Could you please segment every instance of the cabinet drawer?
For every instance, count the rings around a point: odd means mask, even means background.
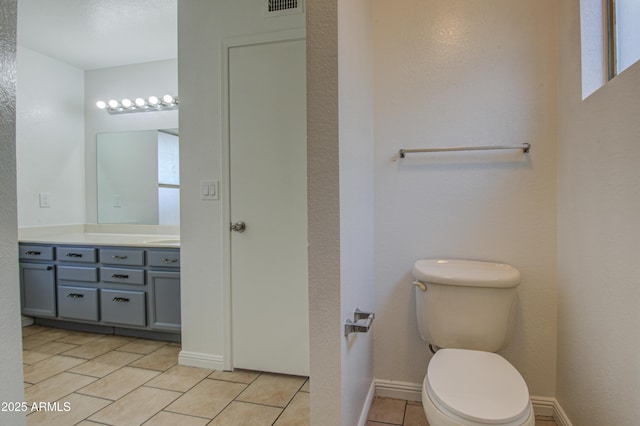
[[[180,268],[180,252],[176,250],[173,251],[148,251],[147,254],[148,266],[166,267],[171,267]]]
[[[98,290],[91,288],[64,286],[58,286],[58,315],[64,318],[94,321],[98,321]]]
[[[146,313],[145,292],[131,291],[118,291],[105,289],[101,291],[100,304],[102,321],[112,323],[128,325],[142,326],[146,326]]]
[[[137,266],[144,266],[144,250],[115,249],[100,249],[99,259],[102,264],[120,265]]]
[[[92,248],[80,247],[57,247],[57,257],[59,261],[70,262],[95,263],[97,259],[96,254],[96,249]]]
[[[82,281],[87,282],[98,282],[98,271],[96,267],[86,267],[64,266],[58,266],[57,270],[57,274],[58,280]]]
[[[101,267],[101,275],[102,281],[107,282],[120,283],[125,284],[144,285],[145,283],[144,270],[133,269],[115,268]]]
[[[28,245],[22,245],[22,243],[19,247],[19,256],[20,260],[54,260],[54,248],[50,246]]]

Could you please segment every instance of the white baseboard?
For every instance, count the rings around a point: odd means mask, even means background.
[[[214,370],[223,370],[224,366],[223,357],[219,355],[214,355],[203,353],[184,351],[184,350],[179,353],[178,361],[179,365],[189,366],[209,369]]]
[[[421,401],[422,395],[422,384],[416,383],[394,381],[379,379],[374,379],[370,390],[364,405],[362,414],[360,419],[359,426],[364,426],[366,423],[366,418],[373,401],[376,396],[406,400],[417,401]],[[571,422],[556,399],[552,397],[545,397],[531,396],[531,400],[534,410],[535,415],[546,416],[553,417],[559,426],[572,426]]]
[[[375,387],[375,396],[415,401],[421,401],[422,393],[422,385],[414,383],[378,379],[374,379]]]
[[[531,399],[535,414],[539,416],[549,416],[554,418],[558,426],[572,426],[571,422],[557,400],[552,397],[547,397],[531,396]]]
[[[545,416],[550,417],[554,416],[555,412],[555,407],[557,403],[556,398],[547,397],[543,397],[531,396],[531,400],[534,410],[535,414],[538,416]]]
[[[554,399],[554,419],[555,419],[558,426],[573,426],[571,422],[566,414],[560,405],[558,401]]]
[[[366,426],[369,412],[371,408],[376,392],[376,382],[377,381],[373,380],[370,387],[365,400],[361,413],[357,426]]]
[[[23,316],[21,317],[22,327],[26,327],[34,324],[34,318],[30,317]]]

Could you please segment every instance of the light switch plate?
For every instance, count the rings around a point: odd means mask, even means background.
[[[216,180],[202,180],[200,186],[201,192],[201,200],[218,200],[219,198],[218,189],[219,191],[219,182]]]

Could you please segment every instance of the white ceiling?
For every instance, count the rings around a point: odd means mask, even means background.
[[[177,58],[177,0],[18,0],[18,44],[85,70]]]

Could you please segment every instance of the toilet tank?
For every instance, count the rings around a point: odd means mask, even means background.
[[[429,343],[441,348],[452,348],[471,349],[492,352],[497,352],[506,346],[513,331],[517,301],[517,287],[520,282],[520,272],[508,264],[464,260],[442,259],[426,259],[415,262],[412,274],[417,282],[425,284],[426,291],[418,284],[415,288],[418,328],[423,339]]]

